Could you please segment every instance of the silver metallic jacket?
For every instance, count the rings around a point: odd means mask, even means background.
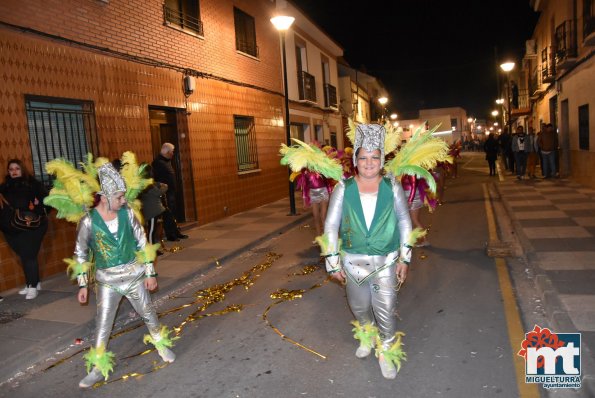
[[[92,220],[90,214],[87,214],[81,218],[78,226],[74,252],[74,256],[77,262],[82,263],[89,261],[90,254],[89,243],[90,239],[92,239]],[[128,220],[131,226],[134,237],[137,243],[138,250],[143,250],[147,244],[146,234],[143,227],[138,220],[131,208],[127,208]],[[153,262],[144,264],[145,268],[145,275],[148,277],[156,275]],[[79,287],[87,287],[88,275],[83,274],[78,276],[78,281]]]
[[[400,237],[400,247],[398,251],[389,254],[387,257],[396,260],[399,253],[398,258],[402,261],[409,263],[411,258],[411,248],[405,245],[408,238],[412,230],[412,226],[407,199],[400,183],[395,181],[394,177],[391,177],[393,195],[394,197],[394,209],[398,222]],[[331,196],[325,224],[325,233],[328,237],[329,243],[329,252],[334,253],[338,252],[339,229],[341,224],[345,186],[344,182],[340,181],[335,187]],[[326,264],[327,272],[335,272],[341,269],[341,260],[338,254],[327,257]]]

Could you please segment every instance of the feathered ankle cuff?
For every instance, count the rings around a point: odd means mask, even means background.
[[[83,356],[86,362],[86,369],[88,374],[95,367],[100,371],[106,380],[108,379],[109,373],[113,371],[114,361],[115,356],[112,352],[106,351],[104,346],[100,346],[96,348],[92,346],[87,353]]]
[[[370,348],[374,347],[375,341],[379,341],[378,336],[378,329],[375,325],[371,324],[366,324],[362,325],[357,321],[352,321],[351,324],[355,326],[352,330],[354,333],[354,338],[360,341],[360,345]]]
[[[144,344],[150,343],[154,345],[157,350],[164,348],[164,347],[169,348],[173,347],[173,341],[179,339],[179,337],[168,337],[171,332],[166,326],[162,326],[158,340],[154,339],[151,335],[148,334],[144,336],[143,340]]]
[[[397,372],[400,370],[402,361],[406,361],[406,354],[402,348],[402,338],[405,334],[402,332],[398,332],[395,334],[396,340],[388,349],[384,349],[382,342],[379,338],[376,343],[376,347],[375,354],[377,358],[381,353],[387,362],[391,362],[397,367]]]

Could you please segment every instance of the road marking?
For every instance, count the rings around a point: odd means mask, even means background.
[[[523,358],[517,355],[525,336],[525,332],[519,314],[512,286],[504,258],[495,258],[495,261],[507,325],[509,340],[512,350],[513,361],[515,368],[515,372],[520,398],[539,398],[540,394],[536,384],[531,384],[525,383],[525,364]],[[487,185],[483,183],[484,200],[490,241],[498,240],[496,224],[495,219],[488,192]]]

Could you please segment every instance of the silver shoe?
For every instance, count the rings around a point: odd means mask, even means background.
[[[176,360],[176,355],[169,348],[165,347],[162,348],[157,350],[159,355],[162,359],[165,362],[172,363]]]
[[[381,354],[379,357],[379,363],[383,377],[387,379],[395,379],[397,374],[397,370],[393,363],[385,360],[383,355]]]
[[[357,358],[361,359],[365,358],[371,354],[372,348],[369,346],[363,344],[359,344],[361,345],[357,348],[355,355]]]
[[[101,372],[98,368],[93,368],[91,372],[86,375],[79,383],[79,387],[82,388],[87,388],[91,387],[97,383],[103,381],[104,377]]]

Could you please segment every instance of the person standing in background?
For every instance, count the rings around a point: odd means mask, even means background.
[[[558,147],[558,136],[551,123],[550,123],[545,126],[544,130],[539,136],[538,143],[543,159],[543,168],[544,178],[548,179],[555,177],[557,172],[556,167],[556,154]]]
[[[160,153],[154,160],[152,164],[154,180],[161,183],[166,184],[168,188],[166,194],[166,206],[171,211],[164,213],[163,221],[166,238],[170,241],[176,241],[188,238],[188,235],[183,234],[179,228],[175,218],[177,208],[176,195],[177,191],[176,174],[171,161],[174,155],[175,147],[173,144],[166,142],[162,146]]]
[[[10,159],[7,165],[7,174],[4,182],[0,187],[1,228],[9,246],[19,257],[25,275],[26,287],[18,292],[28,300],[36,298],[41,287],[40,282],[38,256],[42,241],[48,229],[48,224],[45,207],[42,200],[49,194],[43,184],[30,174],[20,159]],[[11,223],[16,210],[30,218],[38,218],[39,222],[37,228],[23,229],[17,229]]]

